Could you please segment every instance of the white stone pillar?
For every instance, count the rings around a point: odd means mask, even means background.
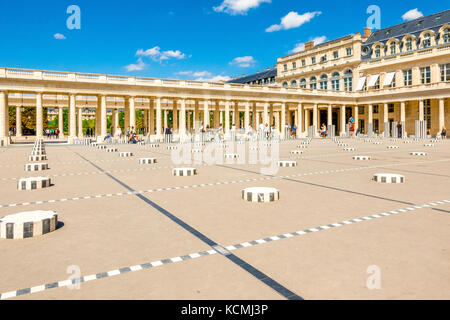
[[[124,135],[128,127],[129,129],[130,127],[130,116],[129,99],[126,97],[124,97]]]
[[[401,102],[401,108],[400,121],[403,123],[405,123],[406,119],[406,102]]]
[[[342,106],[341,107],[341,115],[340,134],[341,136],[345,136],[346,132],[346,106],[344,105]]]
[[[318,136],[318,104],[316,103],[313,108],[313,124],[314,128],[315,136]]]
[[[16,137],[21,137],[22,135],[22,112],[21,107],[17,106],[16,107]]]
[[[74,139],[76,138],[76,95],[74,94],[70,94],[69,97],[69,138],[73,140]]]
[[[154,135],[155,133],[155,116],[154,105],[154,101],[151,99],[149,99],[150,107],[149,118],[150,126],[150,135]]]
[[[355,105],[354,110],[354,122],[355,120],[354,126],[355,134],[356,134],[359,128],[359,106],[357,105]]]
[[[156,123],[157,137],[159,140],[162,136],[162,123],[161,118],[162,116],[161,111],[162,113],[161,102],[161,98],[159,97],[157,97],[155,101],[156,105]]]
[[[331,103],[328,107],[327,118],[327,124],[328,130],[330,130],[332,125],[332,107]]]
[[[79,108],[78,111],[78,137],[81,138],[83,137],[83,132],[82,117],[82,113],[83,109],[81,108]]]
[[[269,126],[272,126],[274,123],[274,107],[273,103],[271,103],[269,109]]]
[[[234,114],[235,112],[234,119],[235,117],[234,123],[236,126],[237,131],[239,128],[240,130],[240,118],[239,107],[239,103],[240,102],[236,101],[234,103]]]
[[[286,138],[286,103],[283,102],[281,105],[281,138],[284,139]]]
[[[200,121],[199,104],[199,100],[195,99],[194,104],[194,125],[195,133],[197,134],[199,133],[200,125]]]
[[[130,96],[129,99],[129,109],[130,119],[129,117],[130,122],[129,125],[130,129],[133,128],[136,132],[136,115],[135,102],[135,98],[134,96]],[[106,109],[105,107],[105,111],[106,113]]]
[[[101,98],[101,115],[100,113],[101,119],[101,131],[100,135],[102,140],[106,137],[107,133],[107,105],[106,96],[102,95]],[[130,110],[131,112],[131,108],[130,106]],[[130,104],[131,106],[131,101]]]
[[[115,135],[119,126],[119,116],[120,110],[116,109],[113,109],[113,115],[112,124],[114,128],[113,133]]]
[[[373,135],[374,130],[373,125],[373,106],[374,105],[370,104],[368,106],[368,131],[369,137]]]
[[[445,99],[439,99],[439,129],[438,133],[441,133],[443,128],[445,125]]]
[[[245,104],[245,109],[244,124],[244,128],[245,132],[247,132],[250,124],[250,106],[251,102],[247,101]]]
[[[255,102],[253,103],[252,116],[252,124],[253,130],[257,131],[258,130],[257,117],[258,119],[257,107],[257,103]]]
[[[186,135],[186,100],[184,97],[182,100],[181,98],[181,102],[180,119],[180,136],[183,137]]]
[[[224,125],[225,130],[225,134],[229,134],[230,132],[230,106],[231,102],[230,100],[226,100],[225,103],[225,127]]]
[[[419,103],[419,119],[420,121],[424,121],[424,100],[420,100]]]
[[[210,101],[206,100],[204,102],[204,129],[206,132],[207,125],[208,127],[210,123],[209,108],[209,102]]]
[[[64,113],[64,108],[60,107],[57,109],[59,110],[58,119],[58,127],[60,132],[59,137],[59,138],[63,138],[64,136],[64,119],[63,121]]]
[[[179,130],[178,112],[178,101],[179,100],[175,99],[173,101],[173,131],[174,133]]]
[[[164,110],[163,112],[164,122],[164,129],[168,128],[168,110]]]
[[[37,94],[36,92],[36,137],[38,138],[42,138],[43,136],[43,114],[42,97],[42,93],[38,92]]]
[[[9,144],[9,138],[8,140],[9,133],[8,126],[6,122],[6,114],[8,107],[8,92],[2,91],[0,91],[0,145],[1,145],[5,146]]]
[[[270,126],[271,124],[269,122],[269,111],[270,105],[267,101],[265,104],[264,102],[264,110],[263,119],[264,125],[268,124]]]
[[[383,108],[384,114],[383,119],[384,123],[384,127],[385,137],[387,133],[390,132],[389,123],[389,119],[388,104],[386,103],[385,102]]]

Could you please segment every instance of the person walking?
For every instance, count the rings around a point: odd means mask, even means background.
[[[442,139],[447,139],[447,133],[445,125],[442,129],[441,136]]]

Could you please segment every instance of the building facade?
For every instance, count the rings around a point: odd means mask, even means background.
[[[0,68],[0,145],[10,144],[8,120],[10,107],[16,107],[16,118],[20,121],[22,105],[36,107],[37,136],[42,136],[43,107],[58,110],[59,118],[66,107],[69,111],[69,142],[82,135],[83,109],[95,109],[96,129],[100,140],[108,133],[107,120],[108,113],[113,115],[113,130],[119,126],[118,111],[125,111],[125,127],[136,127],[136,110],[143,111],[146,130],[155,139],[162,139],[167,121],[167,111],[173,111],[173,130],[183,137],[189,133],[198,133],[201,126],[216,128],[222,124],[225,132],[229,135],[232,124],[246,132],[251,126],[255,131],[261,123],[275,125],[283,139],[286,134],[286,125],[296,125],[298,137],[305,137],[313,128],[314,135],[322,123],[335,126],[337,135],[348,135],[347,124],[351,116],[355,119],[356,129],[365,134],[393,134],[394,124],[401,123],[405,134],[421,136],[428,130],[433,135],[437,135],[450,120],[449,100],[450,96],[450,10],[373,32],[365,28],[363,34],[358,33],[315,46],[312,42],[305,44],[305,50],[279,59],[276,68],[251,76],[234,80],[229,83],[215,83],[135,77],[7,68]],[[15,131],[20,135],[21,129],[19,124]]]

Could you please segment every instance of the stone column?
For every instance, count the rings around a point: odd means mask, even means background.
[[[149,97],[150,110],[149,114],[149,118],[150,126],[149,124],[150,135],[154,135],[155,133],[155,117],[154,102],[155,101],[150,98]]]
[[[271,102],[269,110],[269,126],[272,126],[274,123],[274,106]]]
[[[64,115],[64,108],[60,107],[59,106],[58,125],[60,133],[59,137],[62,138],[64,137],[64,123],[63,119]]]
[[[246,133],[250,124],[250,106],[251,102],[247,101],[245,105],[245,109],[244,124],[244,129]]]
[[[113,109],[113,115],[112,124],[114,131],[113,129],[113,133],[115,136],[118,126],[119,128],[119,110],[117,109]]]
[[[441,133],[443,128],[445,125],[445,99],[439,99],[439,129],[438,134],[440,134]]]
[[[230,106],[231,102],[230,100],[226,100],[225,103],[225,124],[224,126],[225,134],[229,134],[230,132]]]
[[[267,101],[265,104],[264,102],[264,110],[263,119],[264,125],[269,124],[270,126],[269,121],[269,111],[270,105]]]
[[[239,103],[240,102],[236,101],[234,103],[234,108],[235,118],[234,123],[236,126],[237,131],[239,128],[240,130],[240,118],[239,107]]]
[[[252,126],[254,131],[258,130],[257,117],[258,119],[257,107],[257,103],[255,102],[253,103],[252,116]]]
[[[21,107],[17,106],[16,107],[16,137],[21,137],[22,135],[22,112]]]
[[[162,121],[161,116],[162,118],[161,98],[159,97],[157,97],[155,101],[156,105],[156,131],[157,131],[156,135],[159,140],[162,136]]]
[[[384,125],[384,136],[387,137],[388,137],[388,133],[390,132],[389,123],[389,119],[388,104],[386,103],[385,102],[383,107],[384,113],[384,118],[383,116]]]
[[[297,109],[298,107],[297,114],[297,137],[300,138],[304,130],[303,129],[303,107],[301,103],[299,103]]]
[[[43,136],[43,114],[42,97],[42,93],[38,92],[37,94],[36,92],[36,137],[38,138],[42,138]]]
[[[368,106],[368,134],[370,138],[373,134],[373,106],[374,105],[370,104]]]
[[[76,95],[70,93],[69,98],[69,138],[72,139],[76,138]]]
[[[331,103],[328,107],[327,118],[327,124],[328,130],[330,130],[332,125],[332,107]]]
[[[346,132],[346,106],[344,105],[342,106],[341,107],[341,115],[340,134],[341,136],[345,136]]]
[[[214,126],[215,128],[219,128],[220,124],[220,107],[219,102],[217,99],[215,102],[214,119]]]
[[[355,123],[354,125],[355,135],[357,131],[358,131],[359,127],[359,106],[357,105],[355,105],[354,110],[354,117]]]
[[[97,97],[97,106],[95,112],[95,136],[98,137],[101,135],[101,97],[99,94]],[[129,126],[128,125],[125,121],[125,128]],[[126,99],[125,100],[126,102]]]
[[[424,100],[420,100],[419,103],[419,121],[424,121]]]
[[[0,145],[1,145],[5,146],[9,144],[9,131],[8,126],[6,122],[6,114],[8,107],[8,92],[2,91],[0,91]]]
[[[318,136],[318,104],[314,104],[313,113],[313,124],[314,128],[315,136]]]
[[[106,96],[102,95],[101,98],[101,110],[100,115],[101,119],[100,124],[101,127],[100,136],[102,140],[106,137],[107,133],[107,105]],[[134,110],[134,99],[132,103],[130,97],[130,112],[132,111],[131,106],[133,103],[133,112]],[[132,117],[130,115],[130,121]]]
[[[163,115],[164,129],[168,128],[168,110],[164,109],[166,110],[163,110]]]
[[[133,128],[136,130],[136,116],[135,101],[135,97],[131,96],[129,98],[129,125],[130,129]],[[106,110],[105,108],[105,112],[106,114]]]
[[[186,100],[184,97],[182,100],[181,98],[181,102],[180,119],[180,127],[179,125],[180,131],[180,136],[184,137],[186,134]]]
[[[78,111],[78,137],[81,138],[83,137],[83,133],[82,118],[82,113],[83,109],[81,108],[79,108]]]
[[[284,139],[286,138],[286,103],[283,102],[281,105],[281,138]]]
[[[200,119],[199,104],[199,100],[195,99],[194,104],[194,125],[195,133],[197,134],[199,133],[200,125]]]
[[[173,101],[173,131],[174,133],[179,130],[178,117],[178,101],[179,100],[175,99]]]
[[[209,127],[210,122],[209,109],[209,102],[208,100],[204,100],[204,123],[203,125],[204,127],[205,132],[208,125]]]

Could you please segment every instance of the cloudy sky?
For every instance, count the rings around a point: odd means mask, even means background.
[[[347,1],[251,0],[169,0],[165,1],[149,0],[76,0],[72,1],[58,0],[44,0],[36,1],[24,0],[4,1],[0,2],[1,19],[0,66],[11,67],[142,76],[162,78],[208,80],[216,81],[252,73],[274,66],[278,57],[302,50],[304,42],[312,40],[318,43],[353,33],[362,32],[369,16],[366,12],[370,5],[378,5],[381,10],[381,26],[385,27],[448,9],[444,1],[423,1],[411,0],[407,2],[380,0]],[[71,5],[77,5],[81,11],[80,29],[68,29],[67,21],[75,11],[67,9]]]

